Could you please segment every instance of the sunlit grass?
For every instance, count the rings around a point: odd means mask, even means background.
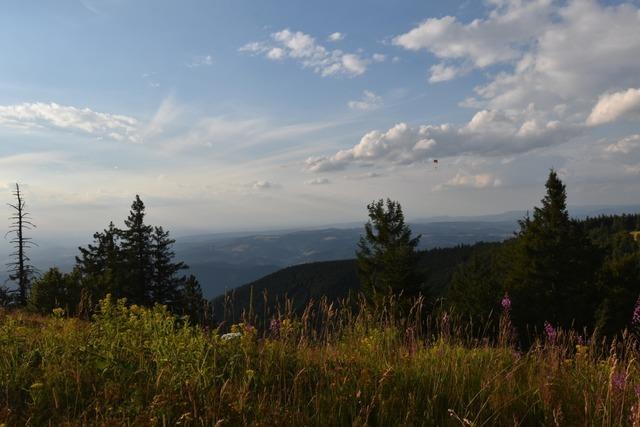
[[[22,312],[0,314],[0,422],[7,425],[86,424],[111,425],[381,425],[611,425],[639,425],[638,399],[640,378],[633,336],[607,346],[592,340],[583,344],[577,335],[559,333],[554,343],[541,343],[521,353],[503,333],[498,341],[472,338],[450,318],[418,322],[415,315],[402,319],[365,310],[357,314],[322,303],[309,308],[302,317],[279,316],[262,332],[245,323],[232,326],[227,332],[208,331],[171,316],[162,306],[148,309],[105,300],[93,322],[65,318],[60,311],[45,318]]]

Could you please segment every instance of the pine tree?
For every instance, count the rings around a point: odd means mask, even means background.
[[[89,245],[85,248],[79,247],[80,255],[76,257],[76,267],[79,273],[85,292],[89,292],[96,301],[109,293],[117,299],[125,296],[124,288],[126,279],[120,242],[122,231],[117,229],[111,221],[108,228],[93,235],[94,243]]]
[[[172,247],[176,240],[169,238],[169,232],[160,227],[155,227],[151,237],[152,241],[151,245],[152,251],[153,269],[151,290],[153,302],[172,306],[178,303],[180,288],[185,279],[184,277],[177,277],[177,273],[188,268],[183,262],[173,262],[174,254]]]
[[[149,305],[152,301],[151,289],[153,272],[152,253],[152,227],[144,223],[145,211],[145,205],[137,194],[135,199],[131,206],[130,214],[125,221],[126,228],[122,234],[122,249],[124,257],[124,265],[127,271],[127,285],[124,289],[124,293],[130,303],[144,305]]]
[[[389,199],[385,201],[381,199],[368,205],[369,220],[365,226],[365,234],[360,239],[356,253],[358,272],[364,293],[375,303],[380,303],[383,298],[391,295],[409,297],[417,295],[420,290],[421,281],[416,272],[417,255],[416,250],[420,237],[412,238],[410,228],[405,224],[403,212],[400,204]]]
[[[596,300],[593,283],[597,266],[600,264],[599,253],[576,222],[569,217],[566,202],[566,189],[554,170],[551,170],[546,185],[546,194],[541,202],[542,206],[534,209],[533,218],[527,217],[520,221],[520,229],[515,243],[505,261],[509,264],[505,281],[506,289],[513,298],[513,315],[520,327],[535,327],[540,328],[545,321],[565,327],[574,326],[580,328],[592,323]]]
[[[180,294],[180,307],[183,314],[188,315],[193,322],[200,323],[206,321],[209,308],[208,303],[203,297],[202,289],[198,281],[194,275],[190,275],[183,281],[183,285]]]
[[[7,234],[13,234],[13,238],[9,241],[13,246],[15,251],[10,256],[14,260],[7,264],[10,274],[9,276],[10,280],[15,281],[18,287],[18,294],[17,301],[19,305],[25,305],[27,302],[32,278],[35,272],[35,268],[30,263],[30,259],[26,251],[35,245],[30,237],[26,236],[25,232],[36,227],[31,221],[30,213],[26,211],[26,205],[18,183],[16,183],[14,194],[16,200],[15,204],[7,204],[14,210],[14,214],[10,218],[12,221]]]

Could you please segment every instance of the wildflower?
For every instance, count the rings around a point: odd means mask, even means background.
[[[501,302],[504,312],[508,314],[510,312],[511,306],[511,300],[507,292],[505,294]]]
[[[614,389],[618,391],[622,391],[625,389],[626,381],[626,376],[624,372],[616,372],[618,373],[614,373],[611,377],[611,384]]]
[[[631,322],[632,326],[636,327],[640,327],[640,295],[637,300],[634,308]]]
[[[240,338],[242,335],[242,333],[238,332],[231,332],[229,333],[223,334],[221,337],[222,340],[226,341],[231,340],[236,338]]]
[[[280,330],[280,320],[276,318],[272,318],[270,322],[270,328],[269,326],[270,332],[274,335],[278,335]]]
[[[547,321],[545,321],[544,326],[545,333],[547,338],[549,342],[555,342],[557,335],[556,329]]]

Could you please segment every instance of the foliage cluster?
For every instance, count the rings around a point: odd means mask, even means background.
[[[110,294],[117,298],[126,298],[130,304],[150,306],[156,303],[165,305],[175,313],[186,314],[199,321],[207,315],[207,307],[200,286],[195,277],[180,274],[187,267],[183,262],[175,262],[172,247],[174,241],[162,227],[155,227],[145,224],[145,205],[137,195],[125,220],[125,229],[119,229],[112,223],[103,231],[94,234],[94,242],[85,248],[79,248],[80,256],[76,257],[76,265],[71,273],[63,273],[54,267],[32,282],[28,303],[31,309],[48,314],[54,307],[63,308],[66,313],[88,318],[98,300]]]

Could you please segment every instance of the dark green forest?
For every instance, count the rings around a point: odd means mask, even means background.
[[[520,229],[512,238],[500,243],[480,243],[415,252],[412,268],[411,296],[415,294],[415,285],[433,310],[441,310],[455,314],[486,331],[487,325],[503,311],[502,301],[506,298],[511,302],[511,318],[517,330],[523,331],[521,338],[524,342],[544,329],[545,323],[556,328],[574,329],[589,334],[596,330],[606,336],[613,336],[631,325],[634,309],[640,290],[640,247],[632,233],[640,228],[640,214],[609,215],[577,220],[570,218],[566,204],[566,188],[553,170],[546,184],[546,195],[532,213],[519,222]],[[213,300],[214,316],[218,321],[238,319],[242,312],[263,315],[275,312],[289,301],[291,309],[300,313],[309,301],[324,297],[335,302],[366,290],[366,282],[358,272],[358,260],[336,262],[304,264],[288,268],[236,289]],[[373,206],[373,216],[394,215],[395,204],[385,212],[385,206],[375,202]],[[398,234],[408,247],[414,248],[406,226],[401,225]],[[400,293],[406,289],[406,281],[396,280],[393,292]],[[397,259],[390,258],[389,265],[399,265]]]

